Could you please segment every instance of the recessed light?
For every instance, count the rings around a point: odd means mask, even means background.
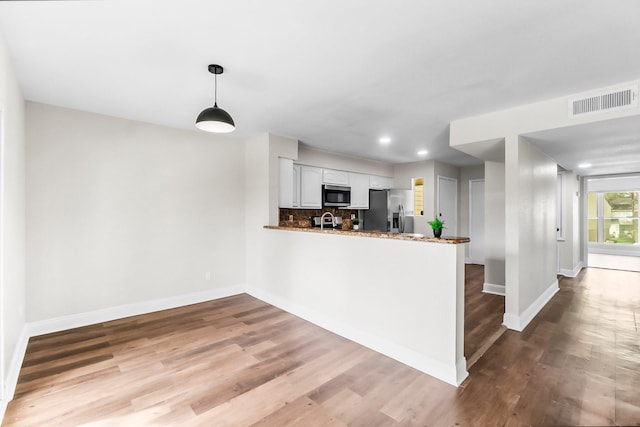
[[[592,164],[590,163],[582,163],[578,165],[578,168],[588,168],[592,166]]]
[[[386,136],[379,138],[379,143],[385,145],[387,145],[391,143],[391,138],[387,136]]]
[[[424,156],[428,154],[428,151],[424,149],[417,151],[417,155]]]

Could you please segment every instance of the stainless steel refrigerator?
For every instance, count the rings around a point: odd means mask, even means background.
[[[412,190],[390,189],[392,190],[369,190],[369,209],[364,211],[363,226],[363,230],[382,231],[394,233],[413,233],[413,211],[414,207]]]

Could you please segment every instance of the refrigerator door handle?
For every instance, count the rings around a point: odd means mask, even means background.
[[[400,233],[404,233],[404,208],[402,204],[400,204],[399,207],[399,231]]]

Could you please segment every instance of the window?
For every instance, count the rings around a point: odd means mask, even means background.
[[[598,193],[590,192],[588,195],[588,239],[589,243],[598,243],[599,239],[598,234],[598,217],[599,219],[598,208],[599,205],[598,198],[599,200]]]
[[[639,204],[639,199],[640,192],[589,192],[588,197],[588,243],[620,244],[633,245],[638,244],[640,219]]]

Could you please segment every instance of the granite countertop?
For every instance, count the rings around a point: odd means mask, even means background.
[[[271,226],[267,225],[263,227],[269,229],[302,232],[333,234],[378,238],[383,238],[401,240],[423,241],[428,242],[451,244],[459,244],[466,243],[471,240],[467,237],[444,236],[440,238],[436,238],[431,236],[426,236],[422,234],[411,234],[407,233],[401,234],[378,231],[360,230],[325,229],[305,227]]]

